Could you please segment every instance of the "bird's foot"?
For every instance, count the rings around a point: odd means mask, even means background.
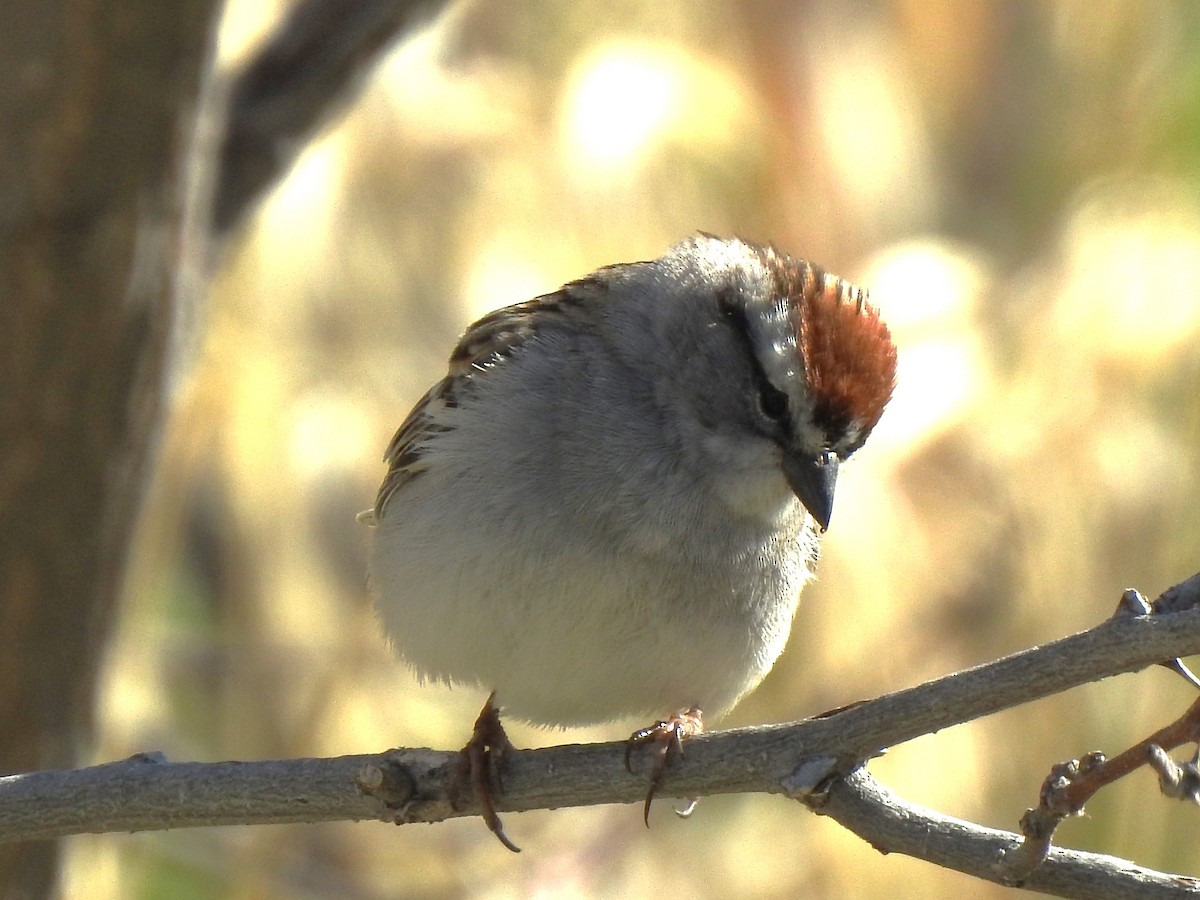
[[[635,746],[650,745],[654,754],[649,787],[644,806],[643,816],[645,824],[649,827],[648,819],[651,803],[661,784],[666,770],[672,761],[683,754],[683,739],[703,732],[702,712],[699,708],[694,707],[677,712],[668,718],[633,733],[627,741],[625,757],[626,768],[632,773],[631,755]],[[686,817],[694,810],[697,800],[691,799],[683,810],[675,810],[679,815]]]
[[[503,727],[493,691],[476,720],[471,738],[461,752],[450,786],[451,804],[458,810],[458,797],[468,782],[481,815],[490,830],[504,846],[513,852],[520,852],[520,848],[507,838],[494,804],[495,794],[504,791],[502,778],[508,752],[515,749]]]

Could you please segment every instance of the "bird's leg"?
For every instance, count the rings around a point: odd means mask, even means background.
[[[634,732],[627,741],[625,757],[626,768],[632,773],[631,756],[634,747],[649,744],[655,754],[651,772],[650,783],[644,806],[643,818],[647,826],[651,803],[662,782],[666,770],[672,761],[683,754],[683,739],[703,732],[702,711],[696,706],[677,712],[666,719],[658,721],[653,725]],[[692,799],[684,810],[675,810],[682,816],[689,815],[698,801]]]
[[[514,852],[520,852],[520,848],[510,841],[504,833],[503,826],[495,808],[492,781],[494,775],[496,792],[503,791],[502,776],[507,753],[514,749],[503,727],[493,691],[489,697],[475,722],[471,738],[462,751],[449,788],[452,806],[458,810],[458,798],[464,786],[469,783],[482,817],[490,830],[505,847]]]

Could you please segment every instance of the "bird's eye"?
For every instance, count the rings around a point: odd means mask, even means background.
[[[767,418],[777,421],[786,417],[789,412],[788,398],[786,394],[767,382],[761,386],[759,397],[759,405],[762,412]]]

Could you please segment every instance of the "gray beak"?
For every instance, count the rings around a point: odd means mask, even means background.
[[[826,451],[816,456],[785,455],[782,466],[786,481],[796,496],[816,521],[823,531],[827,528],[831,517],[839,459],[833,451]]]

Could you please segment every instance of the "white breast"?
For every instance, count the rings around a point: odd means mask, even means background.
[[[495,691],[508,714],[533,723],[552,725],[596,724],[631,715],[661,716],[695,704],[713,719],[726,711],[767,673],[784,647],[801,588],[808,576],[814,547],[798,511],[789,526],[755,544],[742,537],[719,550],[710,544],[702,564],[663,564],[669,545],[644,555],[629,550],[580,544],[551,523],[514,509],[504,527],[483,535],[461,485],[449,492],[432,470],[414,480],[374,529],[371,568],[380,617],[399,654],[423,677]],[[439,514],[428,514],[435,497]],[[696,531],[678,539],[696,541]]]

